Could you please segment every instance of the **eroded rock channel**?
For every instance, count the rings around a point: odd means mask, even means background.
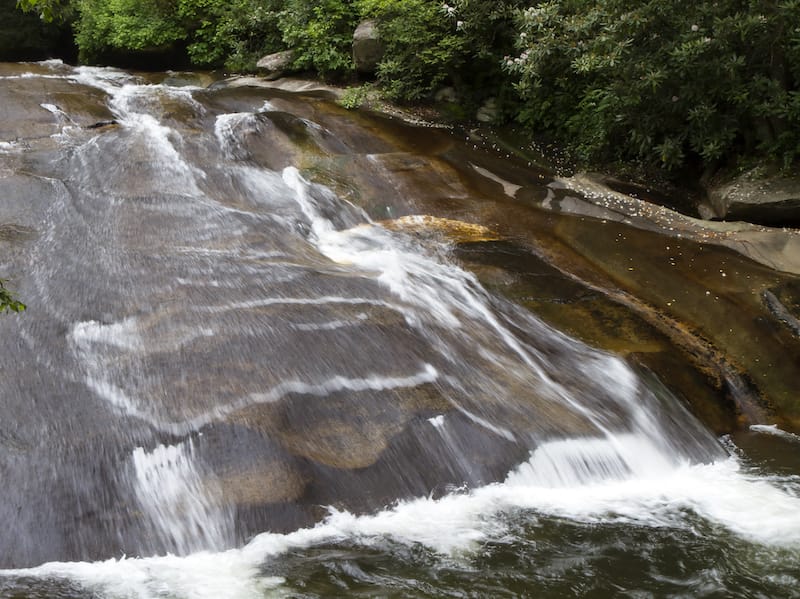
[[[203,75],[139,75],[112,70],[51,64],[0,65],[0,266],[29,310],[22,316],[1,318],[0,516],[12,527],[0,539],[0,567],[20,567],[56,560],[218,549],[239,545],[261,531],[291,531],[319,520],[328,505],[364,513],[403,499],[498,481],[542,443],[581,437],[643,436],[666,456],[702,462],[723,454],[712,433],[731,432],[746,423],[774,423],[800,430],[798,308],[799,240],[796,231],[702,223],[574,178],[567,180],[475,147],[455,132],[342,109],[322,93],[303,94],[206,80]]]

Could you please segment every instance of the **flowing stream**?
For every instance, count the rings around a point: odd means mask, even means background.
[[[525,252],[472,223],[481,199],[471,186],[428,154],[424,144],[467,146],[450,136],[388,121],[359,120],[322,97],[207,81],[199,74],[138,75],[114,70],[49,63],[0,65],[0,226],[0,271],[28,307],[24,315],[0,317],[0,521],[0,597],[222,598],[367,596],[460,597],[529,596],[800,596],[800,438],[767,423],[720,437],[694,415],[698,410],[645,363],[593,347],[554,328],[470,267],[503,251]],[[423,216],[434,203],[449,212],[439,218]],[[484,166],[466,167],[486,179]]]

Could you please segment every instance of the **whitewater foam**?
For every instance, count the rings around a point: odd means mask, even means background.
[[[160,540],[160,544],[173,552],[183,555],[206,548],[223,549],[232,546],[234,536],[233,513],[222,504],[220,488],[213,477],[200,471],[196,462],[193,439],[171,446],[159,445],[150,452],[138,447],[131,456],[134,470],[135,492],[139,505],[150,521],[153,532]]]
[[[535,451],[530,460],[509,474],[506,480],[466,492],[453,493],[438,499],[422,498],[398,503],[395,507],[364,517],[332,509],[327,519],[314,527],[285,534],[263,533],[241,548],[218,553],[203,552],[181,558],[172,556],[87,563],[53,563],[30,569],[1,572],[5,576],[59,577],[76,581],[104,597],[134,597],[138,599],[154,599],[166,593],[176,598],[199,599],[224,596],[233,599],[248,599],[281,594],[281,579],[259,575],[260,566],[290,551],[337,542],[380,548],[388,543],[421,544],[438,553],[458,559],[468,559],[485,542],[508,539],[508,516],[524,517],[534,529],[539,517],[552,516],[593,524],[624,523],[647,527],[693,530],[697,516],[752,543],[800,551],[800,498],[775,487],[766,479],[743,474],[736,458],[728,458],[709,465],[653,466],[648,474],[633,476],[620,471],[602,480],[558,480],[556,485],[543,476]],[[619,442],[639,451],[645,440],[626,437]],[[597,441],[589,439],[585,448],[587,452],[596,450]]]
[[[776,436],[788,440],[796,442],[800,442],[800,435],[799,435],[780,429],[777,425],[773,424],[774,425],[751,425],[749,430],[756,432]]]

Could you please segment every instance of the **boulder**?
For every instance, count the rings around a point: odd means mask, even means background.
[[[776,175],[763,177],[752,171],[725,183],[708,189],[708,198],[711,210],[703,214],[726,220],[740,220],[770,226],[788,226],[795,227],[800,225],[800,177]]]
[[[434,100],[439,103],[457,103],[459,100],[458,94],[453,87],[446,87],[438,90],[434,96]]]
[[[384,54],[384,48],[380,39],[378,21],[370,19],[364,21],[359,24],[354,33],[352,50],[354,63],[357,70],[362,73],[373,74],[376,70],[378,65]]]
[[[485,102],[477,111],[476,118],[479,122],[487,123],[491,123],[496,121],[499,115],[497,104],[495,98],[488,98]]]
[[[273,78],[281,77],[291,67],[295,54],[293,50],[287,50],[263,56],[256,64],[257,68],[268,77]]]

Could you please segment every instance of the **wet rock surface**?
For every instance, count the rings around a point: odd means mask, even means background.
[[[711,187],[707,193],[711,210],[711,216],[731,221],[746,221],[771,226],[800,226],[800,178],[781,175],[767,175],[751,172],[739,176],[727,183]]]
[[[542,441],[634,425],[618,388],[658,405],[671,392],[720,434],[749,421],[800,427],[797,368],[800,342],[792,326],[798,314],[794,232],[717,228],[576,179],[565,181],[473,147],[450,130],[414,127],[379,115],[346,112],[324,96],[207,82],[207,88],[151,84],[119,72],[83,71],[92,85],[65,66],[7,66],[0,77],[30,72],[57,76],[2,80],[0,94],[0,243],[4,273],[13,273],[16,292],[30,307],[22,317],[0,318],[2,409],[0,472],[9,483],[0,498],[0,516],[17,527],[0,539],[1,566],[195,549],[188,525],[168,536],[142,498],[157,491],[159,472],[185,477],[195,497],[157,495],[163,508],[218,515],[221,529],[204,531],[197,541],[233,544],[265,530],[289,530],[319,520],[328,505],[359,511],[375,510],[396,500],[500,479]],[[687,444],[679,415],[664,407],[664,425],[678,444]],[[715,451],[713,438],[691,450],[699,460]],[[638,378],[607,350],[645,374]],[[92,122],[116,121],[117,125],[90,129]]]

